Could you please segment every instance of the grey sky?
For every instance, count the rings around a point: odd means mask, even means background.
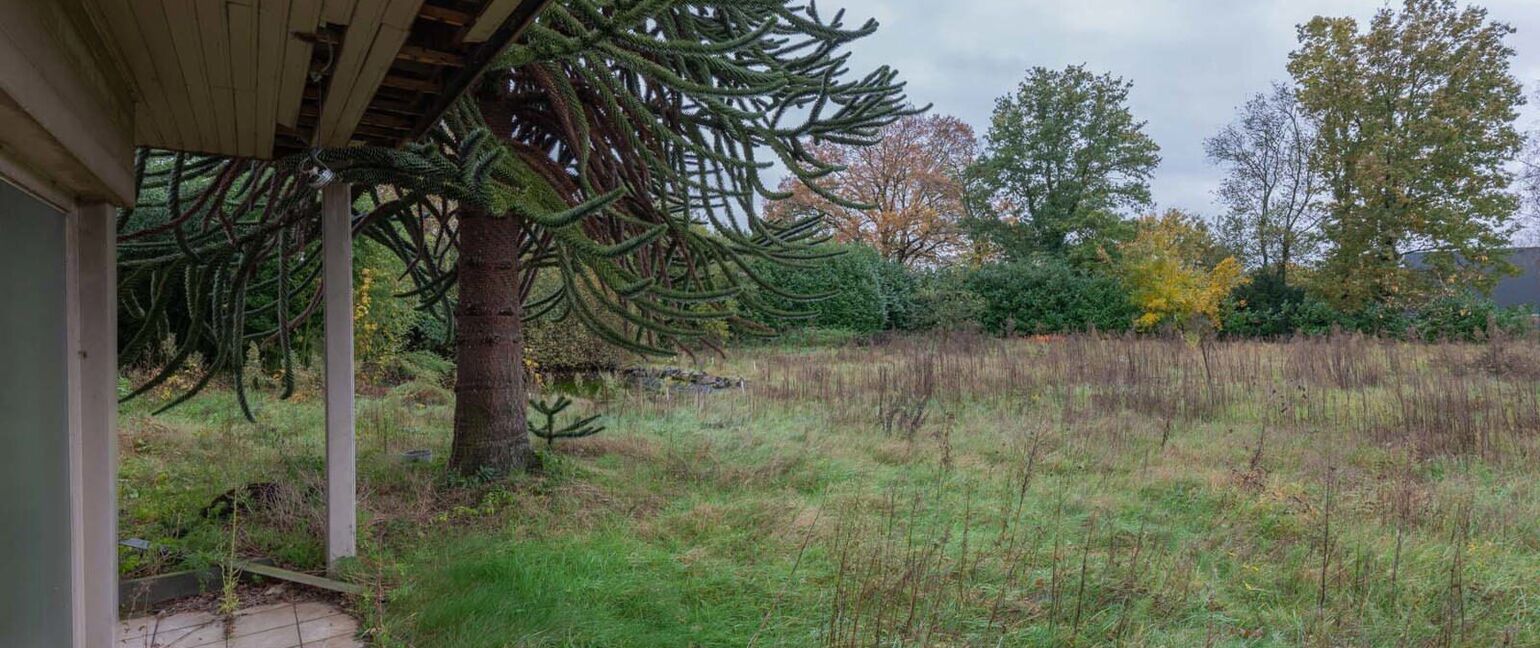
[[[1161,145],[1164,161],[1153,182],[1155,200],[1162,207],[1181,207],[1211,216],[1219,172],[1204,159],[1202,141],[1230,121],[1237,106],[1275,80],[1287,80],[1287,54],[1295,48],[1295,26],[1317,15],[1349,15],[1365,21],[1385,2],[1378,0],[823,0],[817,4],[823,14],[845,6],[849,23],[875,17],[882,23],[878,33],[853,45],[853,71],[861,72],[884,63],[898,68],[916,104],[933,103],[937,112],[955,115],[973,125],[982,140],[996,97],[1012,90],[1030,66],[1057,68],[1082,62],[1094,71],[1107,71],[1134,81],[1131,105],[1137,118],[1148,121],[1147,132]],[[1532,95],[1540,79],[1540,0],[1485,0],[1493,18],[1511,24],[1520,31],[1508,40],[1518,53],[1513,70]],[[1524,128],[1531,127],[1539,110],[1529,105],[1524,116]]]

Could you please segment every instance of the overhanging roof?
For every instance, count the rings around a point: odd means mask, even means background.
[[[309,148],[370,144],[394,146],[419,136],[535,15],[547,0],[80,0],[94,19],[107,56],[115,61],[133,96],[133,138],[136,145],[193,152],[266,159]]]

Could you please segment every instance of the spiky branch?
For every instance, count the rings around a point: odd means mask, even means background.
[[[765,177],[779,164],[815,192],[828,193],[811,181],[838,170],[811,155],[809,143],[868,144],[886,125],[908,113],[901,84],[887,67],[852,79],[842,47],[874,31],[875,22],[846,28],[842,12],[825,21],[814,5],[792,5],[784,0],[572,0],[553,4],[471,96],[457,104],[423,140],[401,150],[354,147],[265,163],[145,150],[139,159],[140,201],[120,222],[127,361],[140,360],[172,333],[180,346],[157,364],[163,369],[134,393],[151,390],[201,352],[208,364],[199,388],[217,373],[233,374],[244,406],[243,349],[252,341],[279,346],[286,376],[292,376],[293,337],[319,305],[319,202],[306,170],[322,163],[356,186],[354,233],[381,242],[404,260],[423,307],[447,319],[456,278],[457,218],[467,208],[516,219],[524,317],[569,317],[623,348],[643,354],[664,354],[708,344],[708,323],[725,319],[743,331],[768,331],[743,313],[775,311],[754,301],[753,284],[776,292],[754,273],[749,259],[795,264],[816,262],[817,222],[771,223],[759,217],[757,204],[786,195],[769,187]],[[560,273],[560,288],[548,294],[531,294],[538,272]]]

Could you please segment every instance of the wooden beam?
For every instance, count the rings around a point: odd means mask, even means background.
[[[399,89],[435,94],[440,91],[440,87],[435,81],[388,74],[381,83],[382,86]]]
[[[78,546],[71,549],[80,571],[76,576],[85,634],[81,646],[114,646],[118,613],[117,580],[117,352],[116,209],[102,202],[79,206],[66,218],[66,324],[69,365],[67,372],[70,448],[72,526],[79,531]]]
[[[338,130],[350,130],[351,124],[342,124],[342,115],[355,92],[359,75],[375,44],[385,8],[385,2],[363,2],[356,8],[336,60],[322,105],[322,115],[316,128],[314,145],[319,146],[333,146],[332,142],[339,140]]]
[[[207,73],[211,103],[207,108],[216,118],[215,130],[220,153],[234,154],[238,145],[236,110],[234,96],[234,85],[230,63],[230,38],[225,7],[224,3],[196,2],[195,7],[199,26],[198,30],[203,49],[202,61]]]
[[[125,0],[101,0],[98,4],[119,56],[128,63],[138,95],[135,109],[136,137],[146,136],[154,138],[147,140],[140,139],[135,143],[173,149],[181,148],[181,136],[164,89],[157,75],[154,64],[146,48],[137,46],[143,39],[134,13]]]
[[[274,566],[246,560],[237,559],[229,562],[231,566],[242,572],[304,585],[313,588],[326,590],[349,595],[360,595],[364,592],[362,586],[355,584],[284,569]]]
[[[257,87],[256,156],[263,159],[271,158],[276,124],[278,120],[280,91],[284,58],[290,38],[288,28],[291,3],[287,0],[277,2],[265,2],[257,6],[259,21]]]
[[[421,8],[418,15],[419,19],[457,26],[463,26],[471,23],[472,17],[467,13],[439,6],[425,4]]]
[[[413,119],[403,117],[366,112],[358,122],[367,125],[409,132],[413,124]]]
[[[463,67],[451,76],[429,109],[420,117],[411,134],[415,136],[426,132],[453,102],[459,99],[480,77],[492,60],[506,48],[508,44],[522,32],[547,5],[551,0],[520,0],[515,8],[499,28],[468,56]]]
[[[292,128],[296,123],[304,89],[308,78],[313,45],[304,39],[294,36],[299,33],[314,33],[320,21],[322,6],[321,0],[294,0],[289,17],[289,37],[286,43],[280,82],[277,113],[277,123]]]
[[[208,592],[221,591],[226,570],[224,565],[216,565],[200,569],[186,570],[139,578],[120,580],[118,587],[120,608],[126,615],[139,616],[150,615],[164,603],[171,600],[191,598]],[[236,569],[237,580],[252,581],[256,571],[249,573]],[[243,564],[253,564],[271,566],[271,559],[262,558],[251,561],[237,561]],[[158,552],[166,549],[159,545],[151,545],[151,549]]]
[[[463,40],[468,43],[479,43],[487,41],[492,35],[502,27],[512,13],[522,4],[524,0],[491,0],[486,5],[474,24],[465,34]]]
[[[407,131],[395,130],[376,127],[365,124],[361,124],[355,129],[354,140],[369,141],[373,143],[391,146],[395,146],[406,139]]]
[[[322,189],[325,379],[326,485],[327,518],[326,557],[328,573],[335,575],[340,561],[356,556],[356,451],[354,397],[354,361],[352,261],[352,206],[351,187],[348,183],[335,182]]]
[[[200,30],[194,0],[162,0],[168,29],[168,36],[176,62],[181,67],[190,103],[190,109],[199,133],[203,151],[211,152],[219,150],[218,116],[213,112],[214,97],[208,80],[207,67],[204,62],[204,50],[199,34]]]
[[[396,59],[433,65],[458,67],[463,65],[465,60],[463,56],[448,52],[417,46],[408,45],[401,48]]]
[[[407,117],[415,117],[419,115],[418,97],[414,96],[408,99],[386,96],[381,92],[377,92],[367,108],[366,113],[380,112],[393,113]],[[307,88],[304,93],[304,98],[318,104],[320,97],[319,89]],[[305,106],[301,113],[314,117],[320,113],[312,106]],[[382,83],[380,88],[390,88]]]
[[[171,43],[168,24],[162,4],[158,2],[143,2],[131,0],[119,0],[130,4],[140,32],[140,40],[124,43],[124,47],[142,46],[148,51],[168,107],[174,116],[173,125],[178,131],[178,140],[184,150],[208,150],[203,143],[200,131],[193,115],[192,103],[183,72],[177,61],[175,50]]]

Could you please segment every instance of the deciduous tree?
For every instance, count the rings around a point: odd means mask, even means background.
[[[1286,282],[1290,266],[1312,252],[1318,242],[1319,200],[1324,187],[1314,160],[1316,130],[1310,118],[1302,112],[1292,88],[1276,83],[1270,92],[1256,95],[1240,108],[1238,118],[1204,143],[1208,158],[1226,171],[1217,196],[1228,212],[1220,220],[1219,237],[1247,263]]]
[[[1438,287],[1492,286],[1495,269],[1506,269],[1501,253],[1512,233],[1519,198],[1510,190],[1514,175],[1509,166],[1524,141],[1515,126],[1518,107],[1524,103],[1521,86],[1509,69],[1515,52],[1504,40],[1515,31],[1509,25],[1490,20],[1485,8],[1459,8],[1453,0],[1406,0],[1400,10],[1381,9],[1362,32],[1354,19],[1318,17],[1299,28],[1299,45],[1288,65],[1297,83],[1300,103],[1319,124],[1318,159],[1330,200],[1323,230],[1331,244],[1322,269],[1322,287],[1339,306],[1356,307],[1375,302],[1408,300]],[[1408,269],[1402,259],[1413,251],[1426,251],[1427,273]]]
[[[1060,70],[1033,68],[1014,92],[997,100],[984,152],[975,169],[980,187],[975,199],[982,215],[969,222],[976,234],[991,239],[1009,258],[1020,259],[1043,255],[1086,262],[1097,258],[1097,252],[1131,233],[1119,213],[1150,205],[1149,179],[1160,161],[1159,146],[1143,131],[1146,123],[1136,120],[1127,104],[1131,83],[1108,74],[1096,75],[1079,65]]]
[[[1533,245],[1540,245],[1540,130],[1530,133],[1525,153],[1520,162],[1519,181],[1519,190],[1522,198],[1521,215],[1521,226],[1525,231],[1525,238]]]
[[[1165,324],[1181,327],[1204,321],[1217,328],[1220,324],[1220,307],[1226,297],[1237,287],[1247,282],[1242,266],[1234,257],[1216,258],[1220,248],[1206,226],[1200,219],[1179,210],[1170,210],[1159,216],[1149,216],[1139,219],[1137,237],[1123,247],[1119,264],[1132,301],[1142,311],[1136,322],[1138,329],[1149,330]]]
[[[882,141],[874,146],[857,146],[846,143],[828,142],[811,147],[812,156],[841,169],[813,182],[821,191],[793,177],[783,182],[780,190],[793,194],[790,199],[769,204],[766,216],[772,220],[793,221],[819,215],[839,243],[862,242],[876,249],[885,259],[912,267],[937,265],[964,251],[965,241],[959,224],[965,213],[963,176],[975,159],[977,144],[971,127],[955,117],[940,115],[912,116],[900,120],[882,130]],[[859,204],[827,199],[828,192]]]

